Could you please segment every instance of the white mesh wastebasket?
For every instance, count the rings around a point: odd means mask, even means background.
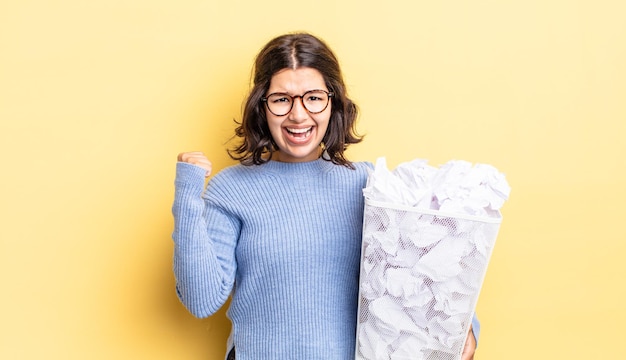
[[[445,214],[432,210],[421,210],[366,200],[364,218],[356,350],[355,358],[359,360],[459,360],[470,325],[472,317],[501,221],[500,213],[494,213],[494,217],[477,217]]]

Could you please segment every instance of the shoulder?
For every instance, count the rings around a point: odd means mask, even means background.
[[[368,162],[352,162],[353,169],[346,166],[338,165],[332,166],[336,169],[342,169],[343,172],[352,173],[355,175],[360,177],[369,175],[369,174],[374,167],[372,163]]]
[[[367,172],[374,169],[374,164],[370,162],[364,161],[360,161],[362,162],[354,162],[352,163],[358,170]]]
[[[342,165],[332,164],[329,168],[328,175],[337,180],[334,181],[345,183],[353,183],[359,186],[364,186],[367,179],[373,168],[371,164],[367,162],[351,162],[352,168]]]
[[[213,175],[208,182],[203,197],[207,201],[225,208],[230,208],[246,201],[246,197],[254,196],[257,193],[264,191],[262,184],[269,182],[262,179],[266,178],[259,172],[263,166],[245,166],[240,164],[236,164],[222,169]]]
[[[214,175],[209,179],[209,185],[214,186],[219,185],[225,183],[233,184],[234,183],[245,183],[251,181],[254,177],[258,177],[261,173],[262,169],[260,168],[263,166],[255,165],[248,166],[240,164],[236,164],[227,167],[221,170]]]

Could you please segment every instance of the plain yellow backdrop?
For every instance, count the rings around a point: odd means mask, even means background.
[[[252,60],[265,41],[284,32],[307,30],[325,39],[340,57],[351,95],[361,108],[359,131],[367,135],[364,142],[348,150],[350,159],[373,161],[384,155],[391,166],[420,157],[436,166],[454,158],[492,164],[505,173],[513,191],[503,210],[503,222],[477,308],[483,329],[476,360],[556,359],[623,359],[626,316],[626,210],[626,3],[620,0],[382,1],[217,1],[5,0],[0,3],[0,151],[2,171],[0,183],[0,359],[222,359],[229,323],[222,311],[210,319],[193,319],[176,299],[171,269],[173,180],[176,154],[186,150],[201,150],[209,154],[217,171],[233,162],[224,153],[249,85]]]

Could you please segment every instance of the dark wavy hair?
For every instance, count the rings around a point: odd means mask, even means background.
[[[235,131],[235,137],[241,138],[241,143],[228,151],[229,156],[245,165],[259,165],[267,162],[278,148],[271,135],[267,122],[266,114],[262,98],[266,95],[273,75],[286,68],[294,69],[305,67],[316,69],[322,74],[329,92],[333,92],[330,121],[322,142],[327,155],[322,157],[336,164],[354,168],[351,162],[344,157],[344,152],[349,145],[362,141],[362,136],[357,134],[355,126],[358,110],[356,104],[348,98],[346,88],[337,58],[330,48],[321,40],[308,33],[292,33],[273,38],[257,55],[254,65],[253,86],[244,106],[242,119]]]

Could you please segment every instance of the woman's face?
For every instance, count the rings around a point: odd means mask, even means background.
[[[303,162],[315,160],[320,156],[320,144],[327,130],[331,113],[331,103],[328,99],[328,105],[322,112],[314,114],[305,109],[302,98],[297,97],[293,99],[293,106],[290,112],[282,116],[278,116],[269,111],[266,105],[265,110],[269,128],[274,141],[278,146],[278,151],[274,153],[272,160],[284,162]],[[292,97],[301,96],[310,90],[323,90],[328,91],[323,76],[318,70],[306,67],[294,69],[289,68],[284,69],[274,74],[271,80],[267,95],[278,93],[284,93]],[[306,101],[318,101],[317,97]]]

